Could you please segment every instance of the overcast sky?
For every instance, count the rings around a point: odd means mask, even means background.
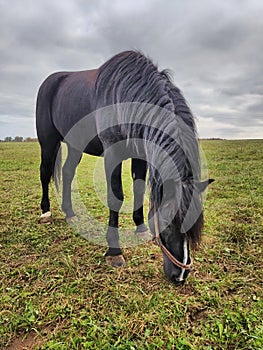
[[[175,84],[181,89],[197,120],[198,129],[200,137],[245,138],[263,138],[263,0],[230,0],[226,1],[202,0],[67,0],[60,1],[48,0],[0,0],[0,139],[9,136],[35,136],[35,103],[38,87],[47,75],[55,71],[91,69],[97,67],[117,52],[133,48],[140,49],[157,63],[161,69],[168,68],[172,71]]]

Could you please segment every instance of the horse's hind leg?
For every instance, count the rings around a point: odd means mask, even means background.
[[[76,169],[80,161],[83,153],[73,148],[69,145],[68,146],[68,155],[62,170],[63,181],[62,202],[62,209],[66,215],[66,219],[68,222],[73,221],[75,220],[76,216],[73,210],[72,206],[71,191],[71,187],[72,181],[74,177]]]
[[[55,138],[46,142],[40,142],[41,146],[41,159],[40,172],[40,176],[42,187],[42,195],[41,206],[42,214],[40,218],[40,223],[51,223],[52,221],[50,208],[49,193],[49,185],[50,181],[54,168],[56,158],[60,145],[60,141]]]
[[[134,200],[133,219],[135,223],[136,227],[136,233],[139,238],[148,238],[148,231],[144,221],[143,206],[145,190],[145,182],[147,170],[147,162],[141,159],[132,159],[132,169],[131,167],[133,182]]]
[[[124,197],[123,195],[122,182],[121,177],[122,163],[120,163],[116,166],[117,161],[114,156],[111,152],[105,154],[104,158],[107,183],[107,194],[108,204],[110,211],[109,222],[106,237],[108,245],[108,249],[105,255],[107,263],[114,267],[119,267],[125,265],[125,261],[123,257],[119,242],[118,221],[119,211],[122,205]]]

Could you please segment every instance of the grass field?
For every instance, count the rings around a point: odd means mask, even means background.
[[[38,225],[40,199],[39,166],[39,147],[37,143],[0,143],[1,208],[0,213],[1,224],[0,239],[0,349],[11,349],[174,349],[182,350],[195,349],[263,349],[262,310],[262,284],[263,178],[263,140],[238,141],[212,140],[201,142],[207,158],[210,174],[217,181],[210,186],[205,205],[205,224],[203,242],[194,255],[194,267],[184,287],[176,288],[165,279],[162,270],[162,256],[158,248],[150,242],[124,249],[127,264],[125,268],[113,269],[105,265],[103,257],[105,247],[93,244],[76,233],[64,221],[53,188],[51,192],[52,210],[55,220],[52,225]],[[106,222],[108,212],[98,199],[92,189],[92,170],[86,171],[86,164],[89,159],[85,157],[79,168],[79,186],[83,199],[98,221]],[[132,223],[128,214],[123,213],[120,225],[130,227]],[[127,189],[130,180],[125,179]],[[94,157],[89,163],[95,165]]]

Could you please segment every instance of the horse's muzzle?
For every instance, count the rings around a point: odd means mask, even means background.
[[[181,280],[179,280],[176,278],[172,278],[170,279],[173,284],[177,287],[178,286],[183,286],[185,282],[185,279]]]

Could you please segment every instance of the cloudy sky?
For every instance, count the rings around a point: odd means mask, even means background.
[[[175,83],[182,91],[196,117],[200,137],[245,138],[263,138],[263,0],[230,0],[226,1],[210,0],[67,0],[60,1],[48,0],[0,0],[0,139],[9,136],[35,136],[35,103],[38,87],[47,75],[55,71],[91,69],[97,67],[117,52],[134,48],[139,49],[151,57],[162,68],[168,68],[172,71]]]

